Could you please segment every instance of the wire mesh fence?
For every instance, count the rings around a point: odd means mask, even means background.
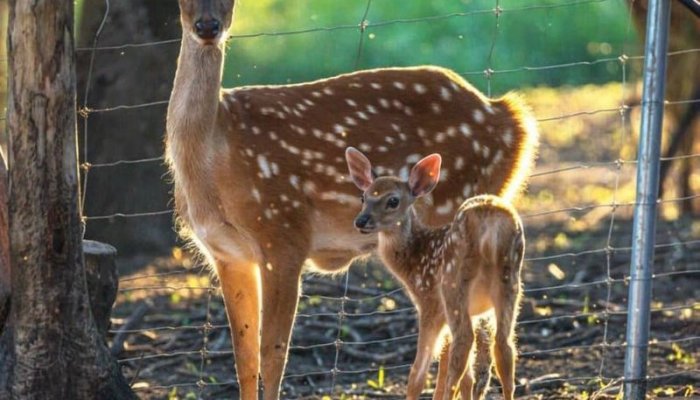
[[[627,294],[635,168],[634,150],[638,103],[637,76],[631,77],[644,58],[636,47],[631,13],[626,19],[627,40],[615,49],[620,53],[589,59],[574,59],[563,62],[500,67],[495,61],[504,17],[523,18],[536,10],[546,10],[546,18],[556,19],[558,9],[605,3],[612,0],[520,2],[478,1],[469,11],[374,21],[370,20],[373,0],[359,1],[361,13],[355,23],[306,27],[276,32],[249,31],[232,35],[230,42],[255,38],[273,40],[343,31],[357,32],[348,69],[361,69],[372,30],[387,27],[406,29],[413,24],[441,23],[468,18],[488,19],[493,29],[481,40],[488,42],[483,70],[457,71],[468,80],[483,80],[487,95],[497,95],[493,84],[506,75],[544,74],[564,70],[576,71],[610,65],[617,71],[613,89],[560,88],[553,95],[546,87],[526,90],[542,132],[541,156],[529,180],[529,190],[517,204],[525,221],[528,246],[524,273],[525,298],[517,331],[520,354],[517,372],[517,395],[524,397],[613,397],[621,391]],[[283,387],[283,398],[401,398],[415,348],[417,334],[415,310],[398,283],[376,262],[356,263],[345,276],[332,277],[305,276]],[[170,255],[136,262],[122,271],[121,288],[113,319],[112,348],[135,391],[144,398],[223,398],[237,393],[230,338],[223,304],[207,269],[176,246]],[[656,394],[698,394],[700,345],[698,281],[700,277],[700,223],[678,212],[680,202],[697,200],[699,193],[666,196],[658,202],[663,218],[657,228],[649,376],[650,388]],[[167,99],[96,107],[90,103],[94,61],[107,53],[145,47],[154,52],[180,42],[176,39],[101,45],[101,30],[110,23],[110,1],[105,0],[105,11],[90,46],[77,48],[79,53],[89,54],[85,91],[78,111],[83,121],[81,163],[85,195],[93,176],[107,170],[163,164],[163,157],[131,157],[95,163],[87,143],[100,133],[90,128],[91,115],[123,113],[137,109],[153,109],[167,105]],[[172,217],[171,207],[135,211],[84,214],[85,225]],[[669,63],[700,53],[697,46],[669,52]],[[668,98],[667,110],[700,101],[693,98]],[[660,161],[700,160],[700,154],[692,153],[664,158]],[[553,47],[555,38],[546,37],[533,45]],[[92,200],[84,196],[82,208]]]

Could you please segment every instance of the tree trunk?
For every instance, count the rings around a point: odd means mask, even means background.
[[[5,122],[5,114],[7,94],[7,50],[6,46],[7,40],[7,26],[8,4],[7,0],[0,0],[0,147],[4,150],[6,149],[7,141]]]
[[[11,271],[10,266],[9,230],[8,213],[7,204],[8,206],[8,174],[4,155],[0,151],[0,333],[2,332],[7,318],[9,314],[10,306]]]
[[[81,244],[81,230],[78,206],[78,172],[76,160],[76,103],[73,36],[73,0],[11,0],[9,16],[9,64],[10,70],[8,115],[10,182],[9,208],[12,285],[10,316],[0,339],[0,399],[111,399],[128,398],[130,392],[98,331],[90,309]]]
[[[86,50],[78,51],[77,68],[79,82],[78,105],[86,104],[91,109],[101,109],[122,105],[132,105],[167,100],[171,90],[180,42],[140,47],[96,51],[90,72],[92,51]],[[163,141],[167,103],[140,108],[88,113],[86,131],[82,118],[79,122],[80,156],[82,160],[94,164],[163,156]],[[170,187],[163,178],[168,173],[163,161],[142,163],[91,169],[88,173],[85,212],[86,216],[107,215],[118,213],[139,213],[172,209],[170,202]],[[116,46],[128,43],[146,43],[180,37],[178,3],[174,1],[119,0],[110,2],[109,16],[97,40],[97,46]],[[118,248],[122,254],[151,252],[156,253],[168,252],[175,243],[172,214],[131,218],[116,218],[88,221],[86,237],[110,243]],[[83,0],[81,26],[78,35],[78,48],[91,49],[105,13],[105,0]],[[86,160],[83,151],[87,144],[87,156]]]

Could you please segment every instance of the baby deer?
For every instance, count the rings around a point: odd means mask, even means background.
[[[416,358],[410,372],[407,390],[407,399],[418,399],[423,388],[425,376],[442,330],[447,325],[452,337],[451,343],[441,359],[434,399],[456,399],[460,392],[464,400],[471,399],[475,389],[469,353],[475,337],[472,319],[491,311],[495,317],[495,342],[493,356],[505,399],[513,399],[516,350],[514,343],[514,329],[521,292],[520,273],[524,252],[524,238],[522,224],[515,210],[498,196],[484,195],[468,198],[460,207],[452,222],[438,228],[430,228],[422,224],[412,206],[418,198],[431,192],[439,180],[441,156],[434,153],[422,159],[412,168],[407,182],[393,176],[375,177],[369,160],[357,149],[348,147],[345,154],[351,178],[357,187],[364,191],[362,209],[353,224],[362,233],[378,232],[379,243],[378,252],[383,262],[404,285],[418,310],[419,318],[419,334]],[[474,393],[478,399],[483,393]]]

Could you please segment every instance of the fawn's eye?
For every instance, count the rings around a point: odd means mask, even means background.
[[[399,203],[399,198],[397,197],[390,197],[387,202],[386,207],[390,209],[394,209],[398,207]]]

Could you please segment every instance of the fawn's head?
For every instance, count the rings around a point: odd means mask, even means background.
[[[363,153],[352,147],[348,147],[345,152],[346,160],[352,179],[356,186],[364,192],[362,196],[363,203],[361,211],[355,219],[354,225],[362,233],[368,233],[393,229],[403,221],[408,215],[410,208],[418,198],[431,192],[439,180],[441,158],[439,154],[432,154],[420,160],[412,169],[407,182],[393,176],[377,177],[372,170],[371,163]]]
[[[179,0],[181,15],[181,21],[183,30],[187,32],[201,44],[206,45],[217,45],[220,41],[225,40],[226,34],[232,22],[233,12],[235,0]]]

